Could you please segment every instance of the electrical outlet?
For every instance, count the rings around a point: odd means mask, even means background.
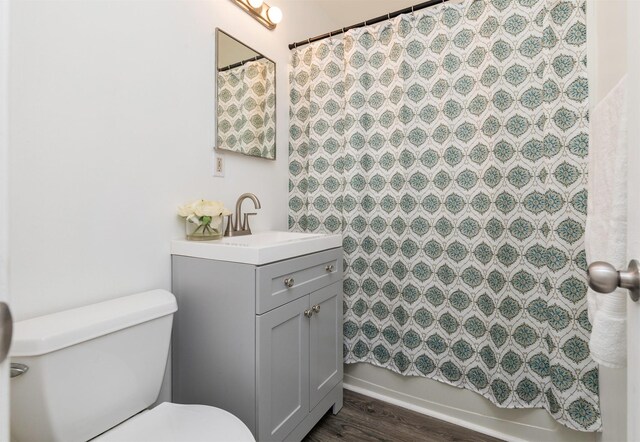
[[[225,163],[224,156],[218,152],[214,150],[213,155],[213,177],[224,177],[225,173]]]

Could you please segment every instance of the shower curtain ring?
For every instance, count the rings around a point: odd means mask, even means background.
[[[413,14],[414,12],[414,7],[412,4],[411,11]]]
[[[387,17],[389,21],[391,17],[390,18],[390,13],[389,14],[388,12]]]

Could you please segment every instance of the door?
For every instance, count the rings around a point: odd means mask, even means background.
[[[310,369],[310,409],[311,411],[342,378],[343,364],[342,350],[343,346],[342,328],[342,284],[336,283],[310,294],[310,302],[312,313],[310,320],[310,343],[309,347]]]
[[[628,74],[629,100],[628,185],[628,240],[627,255],[628,259],[640,259],[640,199],[639,195],[640,185],[640,29],[638,25],[640,19],[640,1],[628,1],[628,27]],[[640,337],[640,302],[628,301],[627,307],[628,323],[627,333],[628,351],[627,386],[628,390],[627,399],[627,427],[628,441],[640,441],[640,379],[638,375],[640,368],[640,347],[637,342]]]
[[[283,440],[309,413],[309,295],[303,297],[258,316],[256,328],[257,338],[257,382],[258,424],[257,439],[261,441]]]
[[[9,0],[0,0],[0,303],[8,304],[8,243],[7,239],[8,215],[8,167],[7,163],[8,155],[8,56],[9,41]],[[6,358],[0,361],[0,442],[9,441],[9,360]],[[0,348],[0,360],[8,349],[7,347],[10,342],[10,317],[6,314],[8,310],[4,310],[4,315],[0,310]]]

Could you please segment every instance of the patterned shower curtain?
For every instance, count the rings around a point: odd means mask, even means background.
[[[290,230],[342,234],[345,254],[345,363],[366,362],[404,375],[423,376],[476,392],[504,408],[544,408],[568,428],[592,432],[601,428],[598,395],[598,371],[587,350],[590,328],[586,308],[586,265],[583,241],[587,199],[585,187],[588,148],[585,3],[581,0],[472,0],[459,4],[432,7],[292,50],[290,78]]]
[[[264,59],[248,62],[238,67],[224,71],[218,72],[217,82],[218,98],[218,148],[234,151],[249,155],[275,158],[275,106],[274,63],[269,60]]]

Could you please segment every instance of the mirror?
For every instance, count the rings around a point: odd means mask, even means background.
[[[223,31],[216,29],[216,64],[217,68],[216,89],[216,109],[217,148],[267,159],[275,159],[276,153],[275,90],[275,63],[269,59]]]

